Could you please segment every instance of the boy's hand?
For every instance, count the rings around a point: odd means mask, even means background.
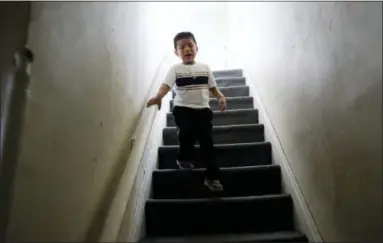
[[[160,111],[162,103],[162,99],[157,96],[156,96],[150,99],[149,100],[147,103],[147,107],[149,107],[153,105],[158,105],[158,108]]]
[[[220,108],[221,112],[222,111],[226,110],[226,106],[227,106],[226,102],[226,98],[224,96],[220,96],[218,99],[219,104]]]

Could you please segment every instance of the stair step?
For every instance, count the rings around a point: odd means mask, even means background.
[[[257,195],[280,194],[281,192],[281,173],[279,165],[264,165],[262,166],[236,167],[224,168],[221,169],[221,181],[224,187],[224,191],[218,194],[216,193],[212,194],[203,184],[204,181],[205,169],[181,170],[174,169],[168,170],[157,170],[153,172],[152,195],[153,199],[176,199],[197,198],[201,198],[219,195],[221,197],[237,197]]]
[[[241,69],[232,69],[230,70],[219,70],[213,71],[213,75],[215,78],[232,77],[243,77],[243,70]]]
[[[260,143],[253,143],[231,144],[221,144],[215,145],[216,158],[221,167],[253,166],[254,165],[266,165],[271,164],[271,144],[268,142],[262,142]],[[177,169],[176,158],[179,146],[177,144],[172,146],[160,146],[158,152],[158,169]],[[204,164],[202,164],[199,158],[199,153],[200,149],[198,145],[196,145],[196,160],[194,164],[196,168],[205,168]]]
[[[279,195],[261,196],[230,198],[202,199],[149,199],[145,205],[146,225],[146,232],[148,236],[169,236],[201,234],[240,233],[249,233],[293,230],[292,201],[290,195],[284,194]]]
[[[276,232],[252,234],[232,234],[210,235],[201,235],[197,236],[193,235],[184,237],[176,237],[154,238],[147,238],[141,241],[141,243],[203,243],[242,243],[265,242],[309,242],[306,236],[298,232],[294,231],[278,231]]]
[[[253,97],[248,97],[244,96],[246,97],[230,97],[226,98],[227,106],[227,110],[244,109],[250,109],[254,108],[253,101]],[[210,108],[214,111],[219,111],[220,109],[218,102],[219,101],[215,98],[211,98],[209,101]],[[174,106],[174,100],[171,100],[170,103],[170,110],[172,110]]]
[[[224,87],[237,86],[246,85],[246,78],[244,77],[222,77],[220,78],[216,78],[216,80],[218,87]]]
[[[264,124],[244,124],[242,125],[234,125],[214,126],[212,132],[213,140],[215,144],[237,143],[260,142],[264,141]],[[178,145],[179,143],[178,136],[178,132],[176,127],[167,127],[163,129],[163,145]]]
[[[244,124],[257,124],[258,122],[258,110],[254,109],[242,109],[238,110],[229,110],[221,112],[222,111],[213,111],[213,126],[225,125]],[[167,122],[166,122],[168,127],[172,127],[176,126],[175,124],[173,115],[169,112],[167,115]]]
[[[243,86],[239,86],[223,87],[219,88],[219,89],[224,96],[229,97],[236,97],[245,96],[249,96],[249,86],[245,86],[241,85]],[[175,95],[175,91],[172,92],[172,96],[174,99]],[[212,97],[211,93],[210,96],[211,97]]]

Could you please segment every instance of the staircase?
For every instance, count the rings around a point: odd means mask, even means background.
[[[210,192],[203,184],[203,166],[197,158],[195,170],[177,170],[176,157],[178,144],[176,127],[171,113],[167,114],[167,126],[163,131],[163,146],[159,147],[158,158],[158,169],[153,173],[152,196],[146,203],[146,237],[142,242],[152,243],[171,242],[307,242],[307,238],[302,234],[294,230],[293,221],[293,207],[290,195],[281,193],[281,171],[278,165],[271,164],[271,143],[265,142],[264,133],[264,126],[258,123],[258,112],[253,105],[253,98],[249,96],[249,88],[241,70],[214,71],[220,91],[227,97],[227,111],[220,112],[216,99],[210,99],[211,108],[214,112],[213,127],[213,137],[216,149],[216,157],[221,166],[222,176],[221,180],[225,190],[219,194]],[[169,103],[172,110],[173,101]]]

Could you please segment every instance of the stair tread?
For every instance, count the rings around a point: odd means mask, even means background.
[[[270,142],[264,141],[262,142],[254,142],[238,143],[234,143],[216,144],[213,146],[216,148],[228,148],[239,147],[243,148],[248,147],[261,146],[270,145]],[[179,147],[179,145],[161,145],[159,148],[159,149],[164,150],[169,150],[178,149]],[[198,148],[199,146],[200,145],[196,144],[195,147]]]
[[[237,72],[242,72],[242,69],[240,68],[235,68],[231,69],[219,69],[212,71],[213,73],[214,74],[218,72],[235,72],[239,71]]]
[[[253,100],[253,97],[251,96],[239,96],[235,97],[226,97],[226,101],[230,101],[243,100]],[[212,97],[211,98],[210,96],[209,101],[213,101],[217,100],[216,98]],[[171,99],[170,102],[174,102],[174,99]],[[236,85],[235,87],[237,87]]]
[[[250,86],[246,85],[235,85],[237,86],[222,87],[218,88],[221,90],[233,89],[242,88],[246,88]]]
[[[169,243],[196,242],[194,243],[201,242],[213,243],[226,242],[235,242],[239,243],[256,242],[265,242],[269,241],[279,242],[289,240],[301,240],[301,242],[306,242],[307,240],[303,234],[296,231],[276,231],[278,232],[256,233],[234,234],[205,235],[194,235],[179,237],[170,237],[150,238],[146,238],[142,243],[146,242],[149,243]]]
[[[227,97],[238,97],[249,96],[249,86],[247,85],[234,85],[236,86],[222,87],[219,88],[222,93]],[[175,90],[173,90],[172,93],[172,98],[174,98],[176,94]],[[210,97],[212,97],[212,95],[210,92]]]
[[[272,150],[270,142],[264,142],[236,143],[231,143],[215,144],[216,154],[216,158],[222,168],[226,167],[239,166],[260,165],[271,164],[271,152]],[[176,162],[176,158],[179,147],[178,145],[162,145],[159,147],[158,154],[159,158],[158,165],[160,169],[171,168],[178,168]],[[195,168],[204,168],[205,166],[200,159],[199,155],[200,153],[200,149],[198,145],[196,145],[196,159]]]
[[[212,137],[215,144],[235,143],[250,142],[259,142],[265,140],[264,135],[264,124],[247,124],[245,125],[239,124],[237,125],[214,125],[212,129]],[[164,127],[163,130],[163,145],[172,145],[179,144],[178,132],[176,127]],[[199,143],[197,138],[196,143]]]
[[[158,199],[195,198],[224,197],[232,197],[279,194],[281,193],[281,174],[280,165],[270,165],[249,166],[241,167],[232,167],[222,168],[220,179],[225,188],[224,191],[217,193],[210,192],[203,183],[205,176],[205,169],[182,170],[178,169],[155,170],[152,178],[153,182],[152,187],[152,198]],[[251,186],[245,186],[243,185],[253,185]]]
[[[230,167],[226,167],[219,169],[223,172],[235,172],[251,170],[257,169],[262,170],[260,169],[280,168],[280,166],[275,164],[271,164],[269,165],[264,165],[244,166]],[[190,170],[172,169],[155,169],[154,172],[155,173],[198,173],[202,172],[206,170],[205,168],[198,168]]]
[[[263,131],[264,125],[262,124],[234,124],[230,125],[214,125],[213,127],[213,131],[225,130],[246,129],[262,129]],[[177,128],[175,127],[166,127],[162,129],[168,131],[173,131],[173,130],[177,131]]]
[[[222,87],[226,87],[242,85],[246,85],[246,78],[244,77],[217,77],[216,80],[217,86],[221,88]]]
[[[222,111],[217,110],[213,110],[213,122],[212,120],[213,125],[224,125],[247,124],[258,124],[258,110],[253,108],[246,108],[244,109],[234,109]],[[170,113],[168,113],[166,119],[167,119],[166,124],[169,127],[174,127],[176,126],[173,115]]]
[[[241,69],[230,69],[228,70],[217,70],[212,72],[212,73],[215,78],[226,77],[243,77],[243,70]]]
[[[229,77],[220,77],[214,78],[217,80],[215,81],[230,80],[246,80],[246,77],[233,77],[227,76]]]
[[[145,205],[145,209],[147,226],[146,231],[148,236],[169,236],[199,234],[245,233],[266,232],[288,230],[294,230],[293,220],[292,201],[290,194],[277,194],[275,195],[243,196],[239,197],[217,197],[193,199],[149,199]],[[159,217],[162,220],[158,221]]]
[[[258,112],[258,110],[253,108],[246,108],[244,109],[227,110],[223,111],[212,111],[214,115],[221,114],[221,115],[228,114],[239,113],[254,112]],[[172,114],[173,113],[169,112],[166,114],[172,116]]]
[[[281,194],[269,195],[253,195],[249,196],[233,197],[226,197],[220,198],[222,197],[207,198],[175,199],[148,199],[148,201],[147,202],[152,204],[156,203],[175,204],[202,204],[209,203],[210,205],[215,204],[227,203],[248,202],[246,201],[269,200],[286,198],[290,198],[290,195],[285,193],[279,193]]]

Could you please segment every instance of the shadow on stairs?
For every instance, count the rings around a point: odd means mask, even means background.
[[[159,168],[153,173],[152,190],[152,197],[145,204],[146,237],[140,241],[145,243],[176,242],[247,242],[308,242],[306,236],[294,230],[292,200],[289,194],[282,194],[281,183],[281,171],[279,166],[271,164],[271,144],[264,141],[264,128],[262,124],[258,124],[258,112],[253,105],[253,98],[249,96],[249,88],[246,83],[242,70],[226,70],[213,72],[221,91],[227,98],[227,111],[218,112],[218,102],[214,99],[209,100],[211,107],[214,112],[213,128],[213,136],[216,148],[216,156],[222,171],[221,181],[224,186],[224,191],[218,194],[208,191],[203,184],[203,166],[197,163],[195,170],[178,170],[176,164],[176,155],[178,146],[177,133],[172,115],[167,114],[167,126],[163,131],[163,143],[158,152]],[[173,108],[173,100],[169,107]]]

